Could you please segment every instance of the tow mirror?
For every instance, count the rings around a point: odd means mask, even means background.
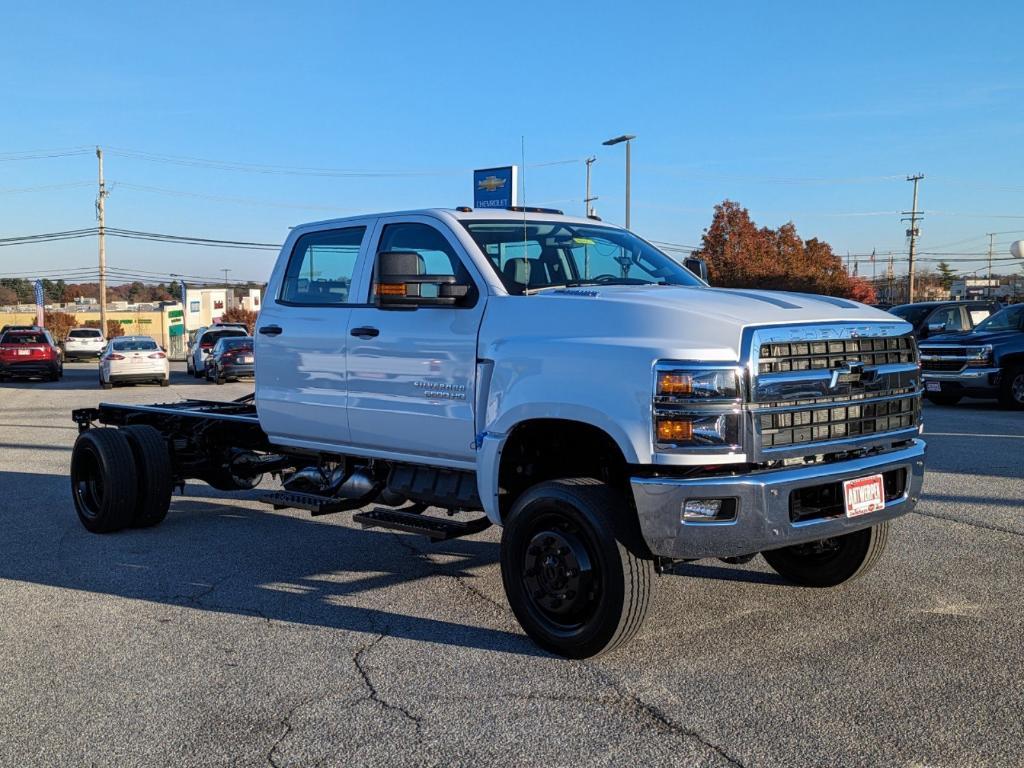
[[[699,277],[705,282],[709,283],[708,269],[707,264],[703,259],[696,257],[686,257],[683,263],[686,268]]]
[[[377,306],[383,308],[413,308],[421,306],[456,306],[470,294],[470,286],[459,282],[455,275],[426,274],[423,257],[415,252],[388,251],[377,254],[374,275],[374,290]]]

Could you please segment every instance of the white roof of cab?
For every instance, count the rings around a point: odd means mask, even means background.
[[[408,216],[417,215],[434,217],[441,220],[456,221],[498,221],[507,220],[511,222],[534,221],[560,221],[582,225],[620,227],[609,223],[581,217],[568,216],[563,214],[544,212],[527,212],[502,209],[474,209],[466,210],[432,208],[372,213],[355,216],[304,223],[293,229],[318,228],[328,225],[343,224],[347,222],[387,216]]]

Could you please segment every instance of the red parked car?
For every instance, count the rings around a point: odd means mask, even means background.
[[[35,330],[9,330],[0,337],[0,381],[15,377],[35,377],[56,381],[63,376],[63,361],[61,352],[47,330],[37,329]]]

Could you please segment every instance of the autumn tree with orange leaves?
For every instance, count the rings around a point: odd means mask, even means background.
[[[716,206],[711,224],[704,232],[701,249],[694,254],[707,261],[711,284],[716,286],[765,289],[820,294],[852,298],[858,301],[874,300],[874,292],[866,281],[849,276],[829,244],[816,238],[804,241],[798,234],[795,226],[791,221],[776,229],[757,226],[745,208],[733,201],[727,200]]]

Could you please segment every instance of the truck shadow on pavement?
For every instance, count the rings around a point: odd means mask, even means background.
[[[0,513],[7,529],[0,543],[0,578],[208,611],[258,617],[270,621],[288,622],[522,655],[544,655],[522,633],[476,625],[477,621],[516,627],[501,594],[493,598],[473,584],[476,569],[494,566],[499,548],[495,542],[464,539],[432,545],[407,535],[353,528],[346,525],[259,510],[233,501],[195,498],[190,494],[212,489],[188,485],[190,496],[175,496],[167,519],[158,528],[126,530],[108,535],[89,534],[79,523],[70,500],[67,477],[0,471]],[[445,619],[416,616],[413,612],[443,614]],[[380,605],[399,605],[396,611],[381,610]],[[417,588],[416,581],[431,581]]]

